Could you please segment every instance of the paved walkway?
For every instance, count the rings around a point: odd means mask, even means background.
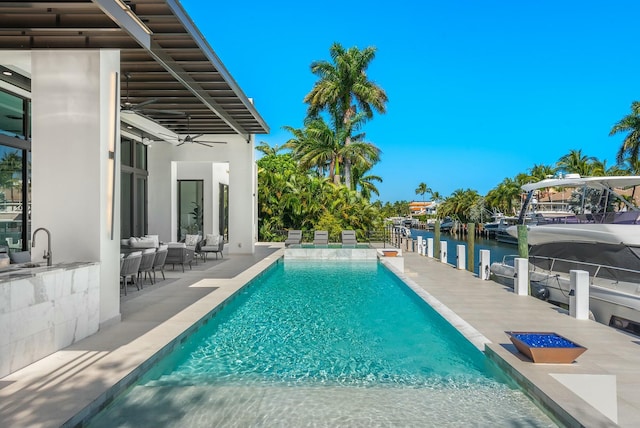
[[[405,257],[405,280],[479,347],[487,346],[487,355],[536,393],[534,397],[566,414],[563,419],[576,426],[615,426],[615,418],[621,426],[640,426],[640,409],[636,397],[640,381],[640,339],[590,321],[577,321],[550,304],[528,297],[517,296],[503,286],[490,281],[482,281],[471,274],[409,252]],[[0,426],[23,427],[53,427],[78,424],[88,414],[112,398],[114,385],[121,390],[133,382],[140,372],[139,366],[150,358],[165,355],[170,349],[165,345],[177,337],[186,336],[203,317],[262,271],[282,254],[281,245],[258,245],[255,256],[230,256],[198,265],[186,272],[168,270],[166,279],[139,292],[133,291],[122,302],[122,322],[62,350],[0,380]],[[533,364],[517,353],[505,334],[505,330],[538,331],[554,331],[588,348],[576,363],[568,365],[547,365]],[[589,402],[609,414],[608,418],[592,406]]]
[[[480,348],[488,339],[487,355],[536,393],[537,398],[561,413],[565,412],[565,423],[592,427],[616,426],[615,421],[621,426],[640,427],[640,338],[627,334],[590,320],[576,320],[558,307],[528,296],[517,296],[510,289],[492,281],[483,281],[471,273],[414,253],[405,253],[405,280],[414,286],[427,300],[435,298],[431,306],[444,305],[443,313]],[[553,331],[578,343],[588,349],[572,364],[534,364],[518,353],[504,331]]]
[[[131,384],[141,372],[139,366],[152,357],[160,357],[170,350],[166,345],[177,337],[186,336],[203,317],[261,272],[282,254],[281,245],[257,245],[255,255],[233,255],[198,263],[184,273],[176,265],[176,270],[166,269],[166,280],[160,280],[154,285],[146,285],[142,291],[130,287],[128,296],[122,296],[121,311],[122,321],[20,370],[0,379],[0,427],[47,427],[74,426],[114,396],[113,385],[121,390]]]

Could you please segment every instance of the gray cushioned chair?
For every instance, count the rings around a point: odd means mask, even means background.
[[[184,273],[184,265],[188,264],[191,270],[195,255],[194,249],[187,248],[184,243],[178,244],[170,243],[167,251],[168,251],[166,259],[164,264],[171,264],[175,270],[175,265],[178,264],[182,266],[182,270]]]
[[[289,229],[287,238],[285,241],[285,246],[293,245],[297,245],[301,244],[302,240],[302,231],[300,230],[290,230]]]
[[[356,232],[353,230],[343,230],[342,232],[341,239],[343,248],[344,247],[354,247],[357,245]]]
[[[120,274],[122,281],[122,288],[124,288],[124,293],[126,297],[127,293],[128,279],[131,278],[131,280],[136,286],[139,291],[139,287],[137,283],[137,279],[138,271],[142,257],[142,251],[137,251],[128,254],[124,259],[122,259]]]
[[[324,246],[328,245],[329,238],[328,231],[325,231],[319,230],[314,232],[314,242],[313,240],[314,245],[320,246]]]
[[[208,253],[215,253],[217,258],[219,253],[221,257],[223,257],[224,241],[224,237],[220,236],[213,236],[207,235],[207,239],[204,241],[204,245],[199,247],[199,253],[203,258],[206,263]]]

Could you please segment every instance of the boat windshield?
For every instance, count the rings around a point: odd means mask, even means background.
[[[519,217],[519,223],[524,223],[533,220],[536,224],[558,223],[640,223],[640,210],[631,203],[633,193],[633,189],[614,189],[607,185],[607,180],[597,181],[590,177],[580,183],[570,182],[563,186],[562,180],[553,180],[554,187],[547,187],[527,185],[522,188],[530,187]]]

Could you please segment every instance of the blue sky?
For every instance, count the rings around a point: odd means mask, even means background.
[[[382,201],[421,199],[414,193],[420,181],[447,197],[455,190],[471,188],[484,195],[504,179],[526,171],[535,164],[553,164],[572,149],[582,149],[583,153],[613,164],[623,136],[608,137],[612,125],[630,112],[631,101],[640,100],[640,57],[638,53],[637,18],[640,14],[639,0],[595,1],[522,0],[380,1],[353,3],[330,0],[319,2],[280,1],[214,2],[207,0],[181,0],[184,7],[247,96],[254,99],[256,107],[272,129],[270,135],[258,135],[255,140],[281,146],[290,136],[282,126],[302,127],[307,107],[302,101],[316,80],[309,70],[312,60],[329,60],[329,48],[334,41],[346,47],[377,47],[377,54],[368,71],[369,78],[384,88],[389,98],[386,115],[377,115],[365,127],[367,139],[382,150],[382,161],[371,171],[385,180],[377,185]]]

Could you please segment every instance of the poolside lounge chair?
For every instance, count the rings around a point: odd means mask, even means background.
[[[354,230],[343,230],[341,235],[342,245],[344,247],[355,247],[357,244],[356,234]]]
[[[293,245],[297,245],[301,244],[302,238],[302,231],[300,230],[289,230],[287,239],[285,241],[285,246]]]
[[[320,230],[314,232],[314,237],[313,244],[316,245],[328,245],[329,236],[328,235],[328,231],[324,231]]]

